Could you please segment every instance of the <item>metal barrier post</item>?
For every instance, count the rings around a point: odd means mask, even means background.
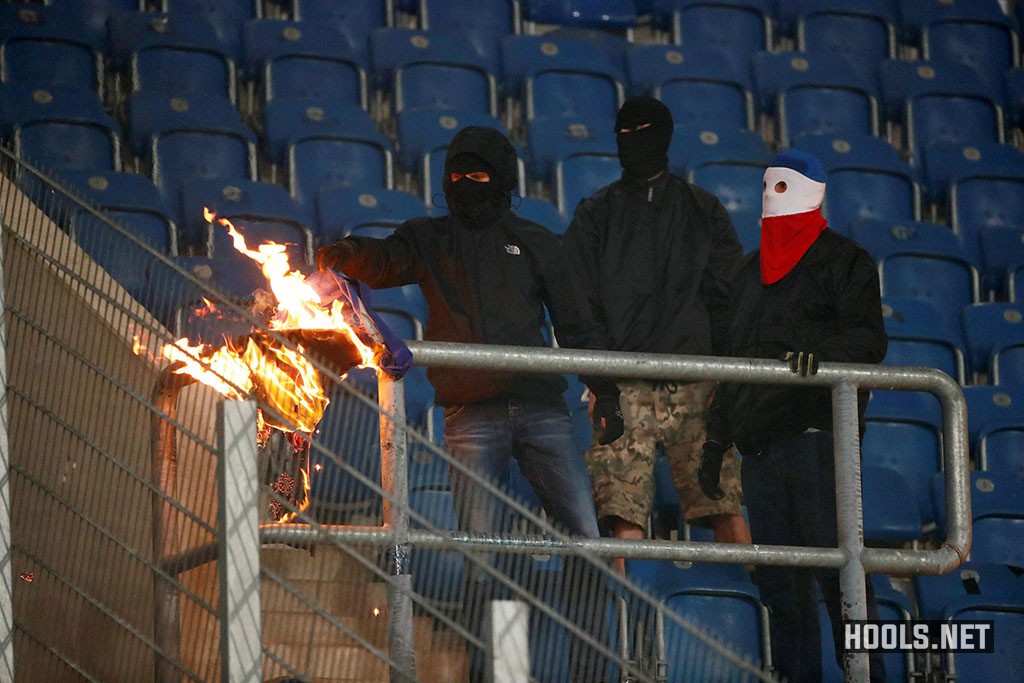
[[[404,429],[405,415],[404,384],[381,374],[378,383],[378,395],[381,408],[380,431],[384,525],[393,533],[393,544],[390,550],[387,595],[389,612],[388,635],[390,657],[395,664],[390,668],[391,683],[414,683],[416,679],[415,653],[413,640],[412,579],[408,566],[409,536],[408,444]]]
[[[854,383],[843,381],[832,388],[837,528],[839,546],[847,556],[840,572],[843,621],[867,619],[866,579],[860,554],[864,548],[861,469],[859,445],[858,400],[857,389]],[[867,682],[869,675],[869,662],[867,654],[846,652],[844,658],[845,680],[850,683]]]
[[[3,259],[2,240],[0,240],[0,681],[6,682],[14,680],[14,635],[12,589],[12,544],[10,510],[10,455],[8,441],[8,412],[7,389],[6,350],[7,337],[4,312],[5,306],[5,292],[3,284]]]
[[[220,607],[222,681],[226,683],[258,683],[262,681],[261,653],[262,645],[260,595],[259,482],[256,440],[256,411],[254,402],[224,401],[218,405],[219,461],[218,465],[220,550],[218,561],[221,586]]]

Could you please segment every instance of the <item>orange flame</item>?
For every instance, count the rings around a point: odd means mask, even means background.
[[[297,431],[309,434],[314,432],[328,402],[319,371],[303,353],[301,344],[296,351],[275,343],[259,344],[250,336],[239,349],[230,343],[217,348],[204,345],[193,345],[185,338],[162,347],[163,358],[183,363],[178,373],[189,375],[229,398],[242,399],[254,394],[275,410],[288,424],[284,425],[268,419],[269,425],[286,432]],[[285,245],[269,241],[250,250],[243,236],[228,219],[217,217],[211,210],[204,209],[205,220],[225,226],[232,238],[234,248],[260,265],[278,304],[275,314],[269,324],[270,329],[278,331],[303,330],[327,330],[341,332],[356,349],[361,360],[358,367],[376,367],[374,348],[365,343],[345,319],[345,304],[339,299],[332,301],[329,307],[322,306],[320,296],[299,271],[291,270]]]

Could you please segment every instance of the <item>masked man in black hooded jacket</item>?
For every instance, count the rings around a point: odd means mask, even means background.
[[[611,351],[709,355],[723,352],[726,316],[734,273],[743,253],[725,208],[714,195],[669,173],[668,150],[673,132],[672,114],[662,102],[646,96],[628,99],[619,110],[615,124],[622,177],[581,202],[563,241],[586,286],[589,302]],[[620,380],[626,436],[610,446],[595,439],[586,456],[593,482],[598,516],[615,537],[641,539],[653,505],[655,448],[664,447],[687,522],[713,528],[719,542],[750,543],[750,533],[742,514],[738,462],[728,453],[721,473],[725,498],[711,501],[700,491],[696,475],[705,431],[704,414],[712,383],[650,380]]]
[[[434,341],[543,347],[544,307],[548,309],[561,346],[602,350],[607,345],[586,304],[580,283],[564,259],[557,237],[547,229],[512,214],[511,193],[516,186],[516,152],[504,135],[492,128],[473,126],[458,131],[447,149],[443,186],[450,215],[409,220],[385,240],[353,236],[319,249],[318,267],[338,269],[376,289],[418,283],[430,309],[424,339]],[[587,468],[574,443],[574,428],[562,395],[567,386],[563,376],[450,368],[428,368],[437,404],[445,408],[445,444],[455,459],[500,487],[508,480],[510,459],[515,456],[552,522],[571,535],[597,537],[598,529]],[[568,557],[565,564],[567,617],[595,636],[603,625],[603,577],[591,562]],[[473,532],[501,532],[498,502],[459,468],[450,467],[451,485],[460,527]],[[480,635],[485,601],[503,596],[488,570],[477,562],[467,562],[464,608],[468,629]],[[598,400],[594,419],[604,441],[611,441],[623,433],[618,389],[613,379],[581,377]],[[571,637],[568,650],[574,681],[600,681],[596,653]],[[470,647],[471,676],[475,682],[484,676],[484,653]]]

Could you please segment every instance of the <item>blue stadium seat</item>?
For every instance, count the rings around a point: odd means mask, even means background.
[[[145,11],[146,3],[141,0],[91,0],[87,2],[63,3],[33,3],[33,8],[46,13],[65,26],[73,26],[78,31],[86,35],[97,44],[106,46],[109,40],[108,23],[110,17],[120,12]],[[24,7],[23,3],[11,3],[11,7]]]
[[[353,104],[369,109],[369,88],[365,50],[350,45],[344,34],[318,25],[302,22],[272,19],[257,19],[245,23],[243,38],[243,63],[248,96],[247,109],[255,112],[254,90],[258,84],[264,102],[277,98],[318,99],[332,103]]]
[[[497,118],[485,112],[470,110],[436,109],[405,110],[396,116],[396,131],[398,151],[401,168],[408,173],[418,173],[422,158],[426,154],[446,147],[456,132],[467,126],[485,126],[494,128],[508,134],[504,124]]]
[[[614,126],[614,116],[599,115],[562,117],[539,117],[529,122],[526,131],[526,144],[528,152],[528,164],[527,169],[531,178],[538,183],[552,182],[555,160],[569,154],[576,148],[588,149],[600,145],[602,149],[615,150],[616,146]]]
[[[1024,343],[1004,346],[994,353],[992,359],[992,370],[991,379],[995,385],[1006,386],[1024,387]]]
[[[823,212],[833,226],[843,230],[843,224],[850,224],[860,219],[921,220],[921,189],[917,173],[900,158],[899,152],[884,139],[862,134],[845,136],[817,135],[799,137],[793,145],[818,157],[822,162],[828,174]]]
[[[967,240],[972,239],[977,240],[979,234],[996,227],[1024,226],[1024,167],[1007,169],[986,175],[967,176],[955,180],[950,188],[949,214],[953,229]]]
[[[727,124],[719,125],[713,122],[691,125],[676,123],[669,149],[669,170],[675,174],[684,177],[692,170],[695,170],[708,163],[736,161],[757,164],[767,167],[773,156],[769,147],[756,132],[742,128],[731,127]]]
[[[963,306],[980,301],[980,278],[976,248],[961,242],[948,228],[935,224],[909,221],[904,223],[876,220],[862,220],[851,224],[849,233],[851,238],[865,248],[878,264],[883,297],[922,298],[929,301],[951,321],[957,321]]]
[[[276,98],[318,100],[331,104],[340,103],[358,104],[363,109],[369,109],[370,100],[366,61],[330,30],[299,23],[298,28],[285,28],[281,34],[287,37],[267,46],[262,62],[261,82],[264,102]]]
[[[95,170],[60,171],[56,178],[73,193],[100,210],[109,218],[157,252],[169,256],[177,255],[178,248],[178,235],[177,228],[156,187],[149,179],[140,174]],[[138,266],[153,257],[150,253],[115,231],[98,219],[76,206],[69,205],[64,211],[73,215],[70,232],[83,247],[130,292],[139,296],[145,289],[145,269]]]
[[[222,259],[233,257],[256,263],[233,248],[233,239],[224,225],[207,223],[203,215],[208,208],[219,218],[228,219],[245,239],[249,249],[256,249],[259,244],[270,241],[286,245],[290,268],[294,270],[310,267],[313,263],[313,240],[309,215],[294,203],[286,190],[278,185],[249,180],[245,178],[202,178],[185,181],[181,188],[182,206],[185,213],[185,231],[194,245],[208,248],[211,254]]]
[[[1001,89],[995,91],[970,67],[959,63],[894,60],[887,60],[879,65],[879,82],[888,120],[903,127],[901,146],[908,150],[913,164],[917,164],[925,148],[933,144],[959,143],[972,144],[1003,141],[1005,136],[1002,103],[1004,97]]]
[[[975,461],[984,468],[980,457],[988,440],[998,440],[1007,436],[1012,436],[1016,439],[1022,435],[999,435],[1004,431],[1024,431],[1024,391],[1016,387],[981,385],[963,387],[968,409],[968,427],[971,450]]]
[[[449,109],[485,113],[494,116],[498,114],[496,77],[487,61],[480,57],[472,46],[454,35],[443,30],[376,29],[370,36],[372,66],[376,87],[390,93],[393,113],[419,109]]]
[[[456,604],[460,601],[465,567],[464,555],[457,551],[416,549],[410,555],[410,568],[414,590],[425,598],[438,603]],[[439,532],[457,531],[459,527],[451,492],[447,490],[431,489],[410,490],[411,524],[412,528],[424,528]]]
[[[735,215],[756,211],[759,217],[761,211],[763,180],[765,163],[748,160],[736,160],[726,159],[705,162],[690,171],[689,178],[690,182],[716,195],[730,214]]]
[[[755,121],[751,78],[747,64],[726,53],[708,48],[690,48],[685,50],[674,46],[646,44],[630,47],[626,52],[626,67],[632,93],[638,95],[649,94],[659,99],[671,109],[676,124],[699,123],[728,127],[753,129]]]
[[[952,185],[963,179],[982,176],[1020,176],[1024,179],[1024,152],[1006,144],[989,142],[974,144],[934,144],[924,150],[922,162],[923,173],[930,200],[934,203],[945,206],[949,199],[949,191]]]
[[[500,40],[507,35],[521,33],[521,11],[519,0],[417,0],[419,27],[428,30],[440,30],[455,34],[473,46],[479,56],[485,60],[493,74],[500,70]]]
[[[965,384],[969,370],[965,355],[965,342],[959,326],[950,321],[928,302],[920,299],[899,299],[883,298],[883,315],[889,342],[885,363],[896,365],[919,365],[935,368],[945,372],[961,384]]]
[[[1003,21],[1006,16],[997,0],[974,0],[967,2],[920,2],[916,0],[898,0],[902,27],[904,31],[904,40],[911,44],[919,43],[922,28],[932,21],[944,18],[957,18],[965,20],[992,21]]]
[[[396,227],[407,220],[426,214],[426,207],[418,197],[407,192],[370,187],[324,186],[318,191],[316,199],[317,231],[320,244],[326,244],[342,238],[361,226],[370,225]]]
[[[587,450],[591,444],[593,429],[588,413],[589,390],[579,379],[577,375],[565,375],[568,387],[562,394],[574,423],[576,444],[581,454]]]
[[[958,621],[991,621],[994,651],[990,653],[984,652],[969,652],[947,653],[945,660],[946,669],[960,683],[984,683],[1001,680],[1014,680],[1024,668],[1024,650],[1018,646],[1024,637],[1024,608],[1019,597],[1002,603],[991,603],[977,598],[969,604],[962,604],[944,615],[947,620]]]
[[[204,97],[185,98],[160,92],[138,91],[130,96],[128,102],[129,132],[133,153],[140,164],[148,164],[150,176],[160,190],[165,202],[173,209],[180,226],[186,223],[180,211],[180,189],[183,182],[192,178],[231,177],[256,179],[256,136],[241,123],[237,110],[226,98]]]
[[[629,0],[519,0],[523,8],[524,20],[535,23],[586,27],[610,30],[629,30],[636,24],[637,18],[636,6]]]
[[[581,200],[590,196],[599,189],[619,179],[622,172],[616,149],[613,145],[597,141],[590,143],[581,143],[570,148],[563,148],[561,154],[554,162],[554,195],[560,213],[568,218],[574,214],[576,207]]]
[[[1005,86],[1007,98],[1007,118],[1008,124],[1018,130],[1024,128],[1024,68],[1009,69],[1005,74]],[[1024,8],[1024,3],[1019,6]]]
[[[376,311],[396,311],[410,315],[425,325],[428,318],[428,307],[419,286],[410,284],[402,286],[373,290],[369,297],[369,307]],[[426,378],[422,371],[406,373],[407,387],[411,387],[414,382]],[[407,397],[407,413],[415,412],[410,409],[412,402],[411,398]]]
[[[828,52],[838,55],[865,76],[874,78],[878,62],[896,57],[896,27],[900,20],[896,8],[889,0],[870,0],[852,3],[841,0],[817,0],[812,3],[804,2],[796,23],[796,50],[815,53]]]
[[[1015,290],[1016,273],[1024,273],[1024,227],[1008,226],[990,226],[981,232],[979,237],[980,251],[982,260],[984,284],[990,300],[1009,301],[1018,301]]]
[[[214,27],[192,15],[178,13],[173,15],[163,12],[121,12],[110,18],[111,51],[116,69],[127,71],[131,93],[143,90],[190,97],[211,96],[225,97],[236,103],[236,59],[219,40]]]
[[[924,525],[912,486],[901,472],[890,468],[865,465],[862,469],[862,490],[864,521],[864,536],[867,542],[894,543],[909,543],[924,538]]]
[[[988,373],[990,384],[994,379],[993,362],[996,354],[1002,349],[1024,343],[1024,307],[1013,303],[987,302],[971,305],[963,309],[961,318],[967,344],[972,371],[976,373]]]
[[[339,385],[329,394],[330,401],[318,426],[310,453],[311,468],[310,477],[310,497],[314,508],[317,512],[380,509],[381,465],[379,417],[375,402],[362,400],[347,387]]]
[[[941,468],[941,418],[937,401],[928,394],[913,392],[900,392],[873,390],[865,412],[866,430],[861,446],[863,466],[887,468],[901,474],[913,493],[924,530],[930,529],[935,521],[935,512],[931,501],[930,484],[932,478]]]
[[[427,446],[415,441],[410,441],[408,472],[410,490],[417,489],[450,489],[450,480],[447,460],[435,451],[444,448],[444,407],[434,405],[429,407],[425,413],[424,432],[431,445]]]
[[[249,317],[239,315],[232,308],[220,306],[225,312],[223,319],[211,322],[205,319],[205,313],[196,314],[197,310],[208,308],[202,298],[210,299],[216,307],[226,301],[237,303],[250,297],[255,288],[266,288],[266,280],[254,264],[243,264],[237,259],[219,259],[206,256],[177,256],[171,265],[152,259],[145,263],[146,288],[139,301],[177,338],[185,336],[196,342],[216,343],[221,341],[221,335],[228,330],[233,334],[243,334],[251,330],[252,323]]]
[[[555,205],[544,199],[528,197],[513,198],[513,213],[521,217],[534,222],[560,235],[564,233],[568,226],[567,222],[562,216]]]
[[[1024,569],[1024,515],[1024,506],[1018,505],[1014,517],[990,516],[982,518],[975,518],[972,524],[972,543],[970,556],[974,561],[1004,564]],[[998,474],[1011,482],[1018,479],[1013,475],[990,471],[985,473],[994,476]]]
[[[523,106],[526,121],[546,116],[560,117],[614,116],[624,99],[624,76],[620,68],[611,61],[599,46],[582,40],[530,35],[504,37],[501,47],[503,75],[503,83],[511,96],[518,97]]]
[[[304,100],[271,100],[264,108],[264,133],[268,157],[274,163],[284,166],[292,196],[301,205],[312,208],[318,188],[326,185],[373,186],[391,189],[394,184],[394,153],[390,140],[378,131],[369,113],[355,105],[334,104]]]
[[[764,0],[673,0],[671,15],[672,43],[679,45],[712,47],[743,58],[756,51],[772,49],[773,44],[773,29],[771,18],[774,8],[771,2]]]
[[[955,611],[959,605],[978,599],[988,602],[999,602],[1024,596],[1024,577],[1017,574],[1008,566],[967,561],[951,572],[941,575],[917,575],[913,577],[915,600],[919,617],[924,620],[938,620],[951,611]]]
[[[828,52],[815,53],[795,52],[757,52],[751,59],[755,89],[760,110],[775,117],[777,138],[782,146],[788,146],[800,135],[834,135],[838,136],[879,135],[878,97],[874,78],[866,77],[851,67],[840,57]]]
[[[974,530],[971,549],[968,559],[978,563],[1011,565],[1024,568],[1024,481],[1012,475],[1001,472],[970,470],[971,519]],[[945,472],[935,474],[931,483],[933,504],[940,531],[944,535],[947,509],[944,491]],[[979,536],[979,523],[982,530],[990,536],[983,541]]]
[[[105,110],[102,102],[94,91],[80,88],[55,86],[36,87],[21,83],[0,83],[0,139],[12,145],[17,156],[44,169],[64,168],[114,170],[121,170],[121,132],[119,126]]]
[[[367,37],[376,29],[395,25],[393,0],[348,0],[341,2],[334,0],[291,0],[291,18],[307,24],[334,30],[345,34],[351,44],[369,50]]]
[[[707,655],[691,633],[676,622],[677,617],[725,642],[735,652],[746,657],[756,665],[768,657],[767,611],[761,602],[757,589],[742,566],[693,563],[686,563],[685,568],[670,561],[626,559],[627,578],[652,595],[659,603],[664,613],[664,652],[657,653],[661,664],[666,666],[667,681],[718,681],[729,667],[719,665],[698,666]]]
[[[102,98],[104,94],[104,61],[102,53],[103,43],[88,32],[68,23],[66,18],[48,5],[37,5],[4,3],[0,8],[0,82],[17,82],[36,87],[58,86],[91,89]]]
[[[974,69],[982,78],[997,88],[1002,86],[1002,75],[1008,69],[1020,66],[1020,52],[1019,37],[1012,21],[1005,16],[996,21],[950,16],[937,16],[928,21],[922,28],[921,41],[922,58],[935,61],[962,63]]]
[[[672,538],[673,532],[677,533],[677,538],[684,539],[686,526],[679,493],[675,486],[672,475],[671,466],[662,448],[656,448],[653,472],[653,482],[654,490],[651,513],[651,524],[654,536],[658,538]]]
[[[261,19],[263,15],[263,3],[258,0],[161,0],[161,10],[174,16],[179,15],[195,17],[200,19],[213,27],[219,42],[236,63],[240,60],[242,55],[243,29],[246,22]]]

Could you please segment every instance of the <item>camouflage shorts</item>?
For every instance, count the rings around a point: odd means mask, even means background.
[[[666,388],[656,388],[647,380],[620,381],[622,410],[625,420],[625,434],[610,445],[598,446],[596,433],[585,456],[592,481],[596,508],[600,521],[614,515],[641,527],[645,526],[652,507],[654,491],[653,471],[657,445],[663,446],[672,470],[673,480],[680,497],[686,522],[702,524],[702,518],[714,515],[741,513],[742,498],[738,461],[732,449],[723,460],[721,487],[726,494],[722,500],[714,501],[702,495],[697,480],[701,449],[706,436],[704,417],[705,407],[712,384],[707,382],[669,384]]]

